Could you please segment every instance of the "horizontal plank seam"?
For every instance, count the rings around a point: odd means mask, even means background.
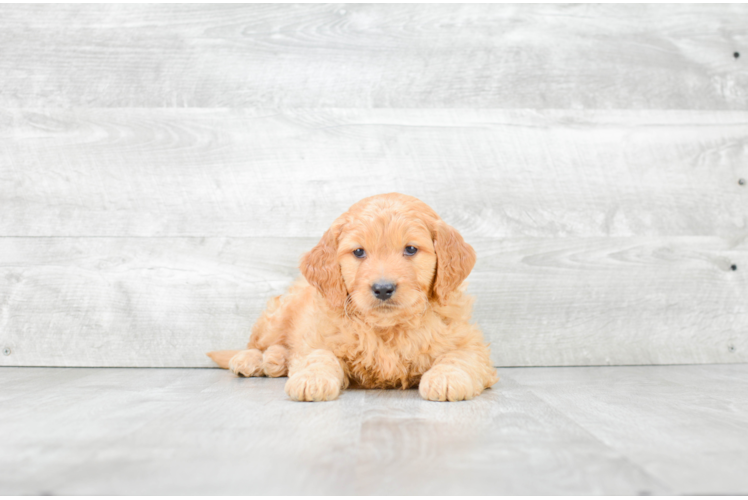
[[[658,367],[665,366],[674,366],[678,367],[687,366],[703,367],[714,366],[737,365],[748,366],[747,362],[724,362],[718,363],[710,362],[708,363],[668,363],[646,364],[611,364],[605,365],[599,364],[581,365],[494,365],[493,367],[497,369],[528,369],[567,368],[571,369],[576,368],[602,368],[633,367],[654,366]],[[69,369],[121,369],[144,370],[177,370],[181,369],[200,370],[221,370],[217,367],[195,366],[139,366],[117,365],[95,366],[82,365],[78,366],[64,365],[27,365],[5,364],[0,366],[0,371],[4,368],[52,368],[64,370]]]

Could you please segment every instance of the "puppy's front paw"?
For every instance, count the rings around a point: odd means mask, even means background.
[[[286,376],[288,372],[287,365],[288,352],[286,348],[280,345],[272,345],[263,354],[262,369],[265,375],[272,377],[281,377]]]
[[[341,390],[341,380],[335,375],[328,373],[323,369],[307,368],[296,373],[289,378],[285,386],[285,391],[290,398],[297,401],[328,401],[336,399],[339,395]]]
[[[419,386],[419,394],[425,399],[433,401],[458,401],[470,399],[476,395],[471,378],[465,371],[458,367],[449,365],[435,365],[422,376]]]
[[[237,375],[247,377],[256,377],[263,376],[264,373],[262,368],[263,358],[262,352],[257,349],[247,349],[239,352],[230,359],[229,364],[229,370]]]

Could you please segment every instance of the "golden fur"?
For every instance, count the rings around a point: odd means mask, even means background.
[[[432,209],[416,198],[395,193],[369,197],[355,204],[335,221],[315,247],[302,257],[300,268],[303,275],[285,295],[272,298],[253,328],[246,351],[216,351],[207,354],[222,367],[242,376],[289,376],[285,389],[292,399],[302,401],[334,400],[351,381],[365,388],[408,388],[418,385],[422,398],[438,401],[457,401],[475,397],[498,380],[480,330],[470,322],[472,298],[464,293],[464,280],[475,264],[475,253],[456,230],[442,221]],[[384,301],[375,298],[371,290],[372,284],[382,279],[394,282],[397,287],[391,299]],[[405,246],[418,248],[414,256],[405,254]],[[360,258],[352,254],[355,249],[364,249],[365,256]]]

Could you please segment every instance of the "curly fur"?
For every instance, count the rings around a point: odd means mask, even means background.
[[[465,294],[465,280],[476,262],[475,252],[456,230],[442,221],[430,207],[413,197],[392,193],[363,199],[334,221],[316,246],[302,257],[300,267],[302,275],[283,296],[274,297],[253,327],[247,349],[243,351],[216,351],[207,354],[220,366],[242,376],[289,376],[285,390],[292,399],[303,401],[321,401],[334,399],[352,382],[365,388],[406,388],[418,386],[422,398],[439,401],[456,401],[475,397],[498,380],[480,330],[470,320],[473,298]],[[371,285],[382,278],[396,283],[397,289],[390,300],[380,301],[371,294]],[[415,246],[419,251],[413,256],[404,254],[405,246]],[[366,250],[365,258],[357,258],[352,251],[358,248]]]

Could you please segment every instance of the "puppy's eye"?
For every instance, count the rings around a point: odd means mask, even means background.
[[[405,255],[410,256],[411,256],[415,255],[418,250],[416,247],[410,246],[406,246],[405,249]]]
[[[357,249],[353,251],[353,253],[357,258],[362,258],[365,256],[365,252],[364,249],[360,248]]]

